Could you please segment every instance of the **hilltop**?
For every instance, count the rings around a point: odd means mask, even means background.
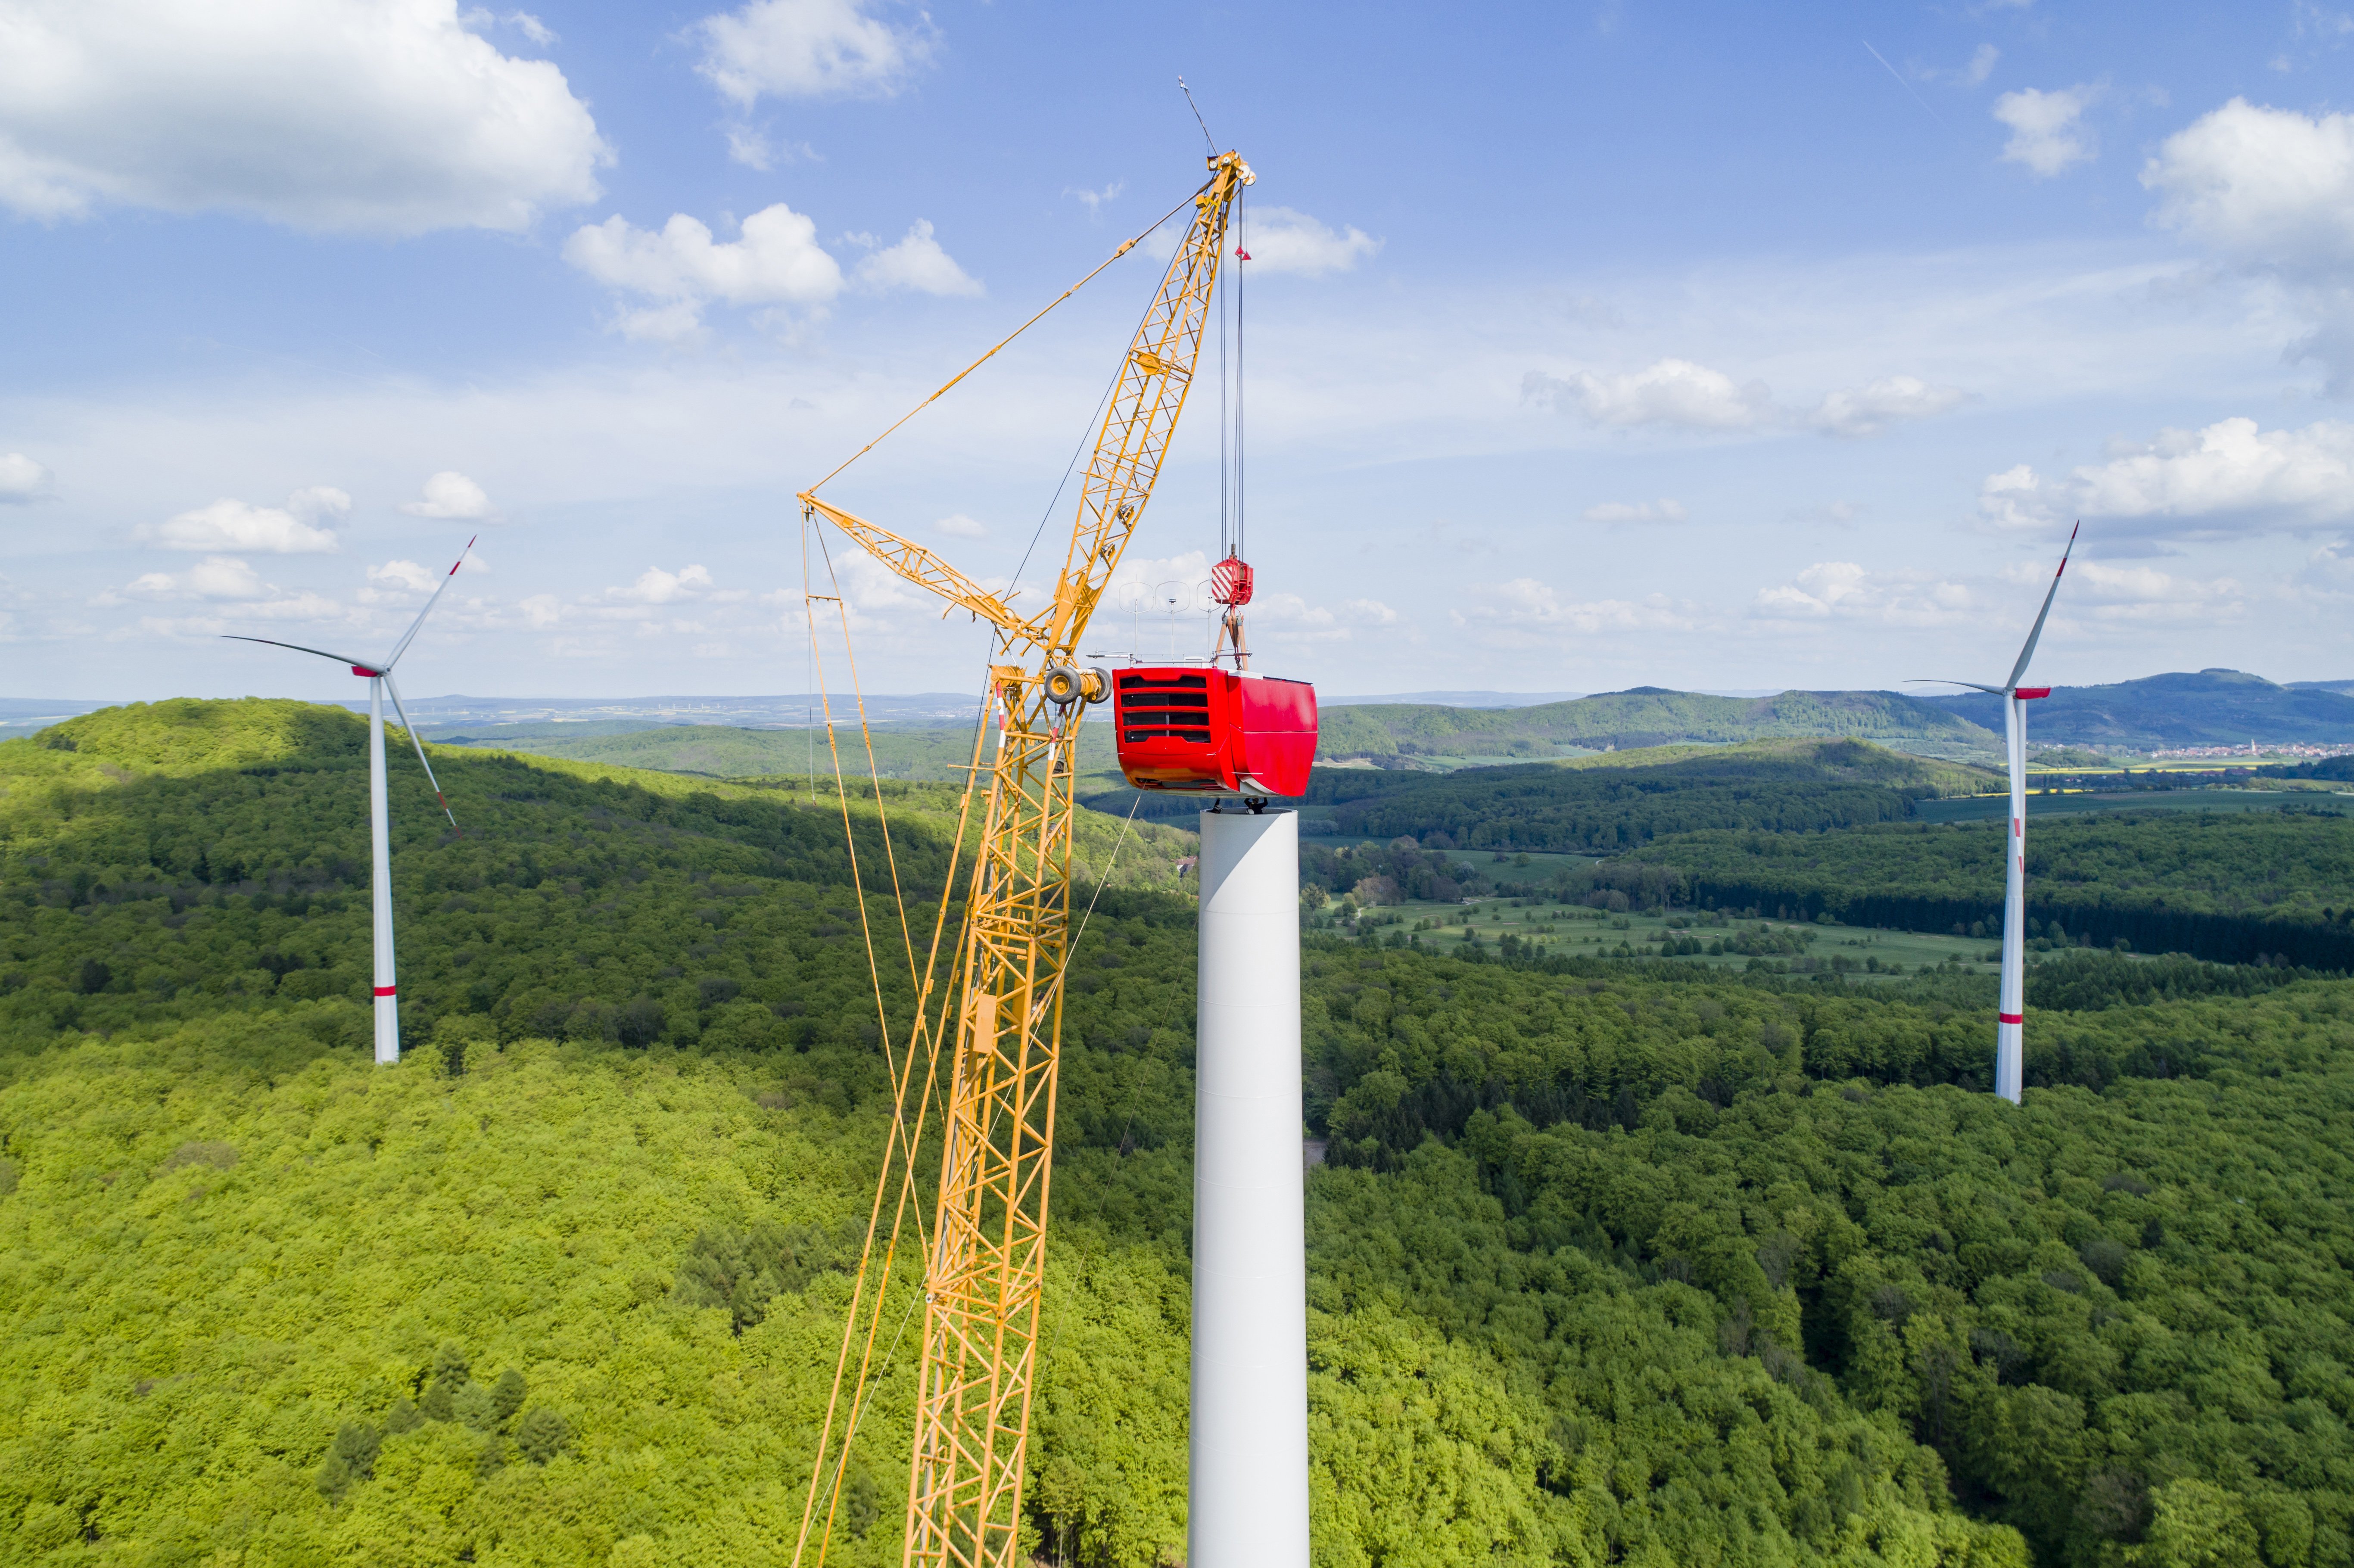
[[[2029,735],[2036,743],[2102,745],[2140,749],[2176,746],[2246,744],[2250,740],[2328,744],[2354,741],[2354,699],[2339,682],[2279,684],[2250,673],[2210,667],[2196,673],[2171,673],[2105,685],[2052,687],[2051,697],[2033,703],[2029,714]],[[1929,697],[1926,701],[1972,723],[1999,731],[2002,723],[1999,699],[1976,692]]]

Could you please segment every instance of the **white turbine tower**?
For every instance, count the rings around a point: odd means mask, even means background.
[[[2037,617],[2007,682],[2001,687],[1956,681],[1935,683],[1959,685],[1998,695],[2003,700],[2009,792],[2009,832],[2007,843],[2006,888],[2002,925],[1995,1094],[2017,1105],[2021,1100],[2023,1082],[2024,851],[2025,780],[2025,702],[2049,696],[2051,688],[2021,685],[2073,546],[2080,522],[2072,531],[2061,562]]]
[[[474,540],[471,537],[457,561],[386,659],[372,662],[325,651],[256,637],[233,638],[313,654],[350,667],[353,674],[369,680],[370,781],[369,789],[372,871],[375,1060],[381,1065],[398,1062],[399,1043],[392,907],[383,697],[388,693],[452,828],[456,821],[438,786],[416,730],[402,707],[391,672],[471,552]]]

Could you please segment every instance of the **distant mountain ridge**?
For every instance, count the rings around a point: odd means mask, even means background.
[[[2269,743],[2338,744],[2354,742],[2354,682],[2315,682],[2281,684],[2245,672],[2212,667],[2194,673],[2169,673],[2111,684],[2054,687],[2051,697],[2032,703],[2028,715],[2030,743],[2106,745],[2145,749],[2161,747]],[[1999,730],[2001,723],[1999,701],[1975,692],[1931,696],[1927,701],[1980,726]]]
[[[1726,744],[1764,739],[1820,737],[1933,741],[1965,747],[1997,745],[1994,733],[1935,703],[1893,692],[1785,692],[1761,698],[1725,697],[1647,686],[1534,706],[1483,710],[1430,705],[1334,705],[1322,710],[1319,758],[1326,763],[1392,757],[1548,757],[1568,747],[1590,750],[1618,749],[1695,741]]]

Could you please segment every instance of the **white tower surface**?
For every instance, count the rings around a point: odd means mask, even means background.
[[[1298,826],[1292,811],[1201,813],[1193,1297],[1188,1555],[1192,1568],[1306,1568],[1310,1558],[1302,1137]]]
[[[371,893],[373,926],[374,1058],[381,1066],[397,1064],[400,1055],[394,942],[382,677],[369,679]]]

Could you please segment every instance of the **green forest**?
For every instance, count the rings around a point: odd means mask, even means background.
[[[2354,969],[2354,820],[2332,796],[2275,811],[2182,815],[2115,811],[2084,817],[2036,819],[2028,833],[2029,916],[2039,927],[2056,922],[2080,940],[2149,953],[2178,952],[2232,961],[2277,960],[2322,969]],[[1935,930],[2000,926],[2002,822],[1873,825],[1850,832],[1694,832],[1646,846],[1627,858],[1670,875],[1674,901],[1837,917],[1851,923]]]
[[[366,1045],[365,726],[346,712],[276,702],[111,709],[0,747],[0,1537],[23,1563],[674,1564],[788,1563],[887,1107],[884,1054],[909,996],[890,890],[853,885],[842,806],[788,778],[771,789],[453,747],[435,756],[464,835],[452,834],[404,749],[392,773],[408,1054],[379,1070]],[[1310,1284],[1311,1494],[1319,1568],[1484,1563],[2305,1567],[2354,1565],[2354,1228],[2349,1212],[2354,982],[2290,969],[2054,952],[2031,974],[2027,1105],[1988,1097],[1992,981],[1935,974],[1882,982],[1477,950],[1458,959],[1385,942],[1311,930],[1303,971]],[[1090,913],[1069,973],[1045,1345],[1025,1499],[1032,1548],[1046,1563],[1160,1566],[1183,1556],[1193,979],[1187,832],[1089,813],[1077,845]],[[2084,841],[2079,864],[2220,901],[2348,885],[2323,838],[2235,846],[2210,832],[2338,832],[2341,818],[2153,820],[2172,839]],[[911,907],[938,897],[955,823],[950,789],[896,781],[853,792],[861,875],[894,858]],[[900,1358],[864,1430],[845,1499],[845,1563],[896,1561],[911,1390]],[[1352,877],[1450,877],[1456,896],[1525,897],[1557,870],[1400,844],[1306,857],[1307,902],[1354,896]],[[1932,892],[1946,873],[1895,822],[1791,832],[1684,828],[1653,844],[1895,842]],[[1943,792],[1951,783],[1829,748],[1795,758],[1786,790]],[[1604,864],[1645,895],[1689,903],[1698,873],[1649,857]],[[1699,813],[1747,808],[1704,768],[1682,782]]]

